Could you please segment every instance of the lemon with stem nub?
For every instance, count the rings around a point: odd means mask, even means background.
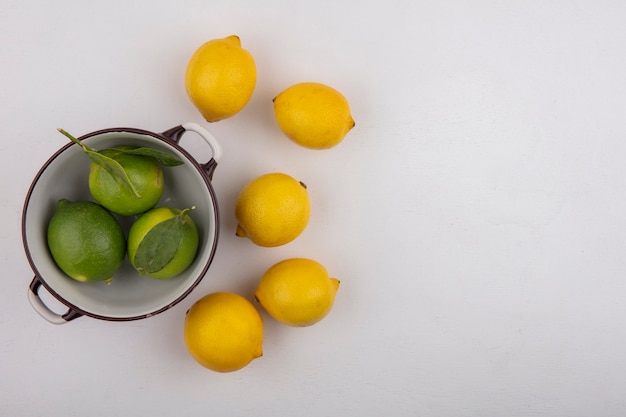
[[[210,40],[199,47],[192,55],[187,65],[185,76],[185,87],[189,98],[205,119],[210,122],[216,122],[230,117],[242,110],[251,98],[256,84],[256,67],[252,55],[246,50],[242,48],[240,38],[235,35],[223,38]]]
[[[236,235],[240,237],[246,237],[259,246],[268,247],[280,246],[292,241],[302,233],[308,224],[310,213],[310,203],[306,187],[303,183],[286,174],[280,173],[271,173],[260,176],[249,183],[241,190],[236,202],[235,213],[238,222]]]
[[[187,349],[191,355],[198,363],[207,368],[219,372],[232,372],[243,368],[256,358],[262,356],[263,328],[263,322],[258,312],[251,302],[237,294],[228,292],[218,292],[204,296],[193,304],[186,314],[184,325],[184,338]]]
[[[261,279],[255,291],[255,297],[260,304],[274,319],[291,326],[303,327],[312,325],[323,319],[332,309],[337,291],[340,283],[338,279],[329,277],[328,273],[324,266],[318,262],[307,258],[291,258],[277,263],[267,270]]]
[[[303,82],[291,86],[279,94],[273,99],[275,117],[279,127],[286,136],[294,142],[302,146],[312,149],[325,149],[333,147],[340,143],[346,135],[355,125],[347,99],[337,90],[324,84],[313,82]]]

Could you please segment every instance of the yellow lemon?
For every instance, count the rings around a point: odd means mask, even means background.
[[[275,117],[279,127],[287,137],[299,145],[313,149],[325,149],[333,147],[342,141],[347,133],[356,125],[351,115],[349,104],[345,97],[338,91],[324,84],[312,82],[305,82],[293,85],[279,94],[273,99]]]
[[[261,317],[253,305],[247,300],[238,294],[226,292],[215,292],[207,295],[195,302],[186,314],[184,325],[184,339],[188,350],[191,355],[198,363],[207,368],[219,372],[230,372],[238,370],[246,366],[254,359],[262,356],[263,324]]]
[[[273,247],[282,245],[292,241],[302,233],[308,223],[310,215],[310,202],[305,185],[287,174],[279,173],[269,173],[261,176],[248,183],[241,191],[236,202],[235,213],[238,223],[236,235],[240,237],[246,237],[259,246],[268,247]]]
[[[230,117],[242,110],[251,98],[256,84],[256,68],[254,60],[251,54],[241,47],[241,42],[238,36],[233,35],[224,38],[211,40],[203,44],[194,52],[187,65],[185,77],[185,86],[189,98],[207,121],[214,122]]]
[[[329,277],[327,270],[320,263],[310,259],[302,258],[292,258],[277,263],[267,270],[261,279],[255,292],[255,297],[263,308],[275,319],[287,325],[302,327],[313,325],[323,319],[330,311],[334,303],[336,293],[340,283],[338,279]]]

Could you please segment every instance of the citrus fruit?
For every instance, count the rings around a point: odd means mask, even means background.
[[[325,267],[315,260],[303,258],[291,258],[277,263],[268,269],[262,277],[255,291],[255,297],[263,308],[275,319],[287,325],[301,327],[309,326],[320,321],[329,313],[332,308],[340,282],[335,278],[330,278]]]
[[[111,279],[122,263],[125,257],[126,241],[121,227],[115,218],[103,207],[93,202],[87,201],[78,201],[72,202],[62,198],[58,203],[54,214],[49,223],[47,231],[47,243],[54,260],[63,272],[75,280],[83,282],[105,280]]]
[[[219,372],[230,372],[238,370],[246,366],[254,359],[262,356],[263,322],[257,310],[248,300],[237,294],[226,292],[215,292],[207,295],[195,302],[186,314],[184,325],[184,339],[188,350],[191,355],[198,363],[207,368]]]
[[[148,277],[162,279],[171,278],[181,273],[190,266],[194,259],[198,248],[199,242],[198,232],[195,224],[188,213],[192,209],[180,209],[168,207],[156,207],[141,215],[131,226],[128,235],[127,250],[130,262],[139,273]]]
[[[104,207],[114,213],[126,216],[137,215],[150,209],[157,204],[164,190],[164,177],[162,169],[158,162],[148,156],[124,153],[121,149],[133,149],[133,147],[123,146],[101,150],[100,154],[115,160],[121,165],[137,193],[129,186],[114,176],[101,164],[94,162],[90,164],[89,181],[89,187],[92,197]]]
[[[293,240],[302,233],[308,223],[310,215],[310,203],[305,185],[286,174],[280,173],[269,173],[261,176],[251,181],[241,190],[236,203],[235,212],[238,223],[236,235],[240,237],[246,237],[259,246],[272,247],[283,245]]]
[[[340,92],[324,84],[312,82],[294,84],[279,94],[273,99],[275,117],[279,127],[286,136],[294,142],[302,146],[312,149],[325,149],[333,147],[342,141],[347,133],[355,126],[347,100]]]
[[[242,110],[252,96],[256,83],[256,68],[254,60],[251,54],[241,47],[241,42],[238,36],[233,35],[224,38],[211,40],[203,44],[194,52],[187,65],[185,76],[185,86],[189,98],[207,121],[214,122],[230,117]]]

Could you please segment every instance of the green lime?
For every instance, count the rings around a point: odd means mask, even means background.
[[[126,243],[121,226],[109,211],[97,204],[89,201],[79,201],[73,202],[63,199],[58,201],[56,210],[48,226],[47,235],[48,246],[54,260],[61,270],[73,279],[83,282],[105,280],[111,279],[122,263],[125,257]]]
[[[121,181],[113,175],[100,163],[92,162],[90,166],[89,181],[89,189],[94,199],[104,207],[114,213],[125,216],[131,216],[140,214],[154,207],[160,199],[164,189],[164,176],[160,164],[153,158],[146,156],[127,153],[122,151],[137,148],[128,146],[120,146],[99,151],[101,155],[112,159],[121,165],[133,186],[134,190],[127,184]]]
[[[169,207],[156,207],[143,214],[131,225],[128,236],[128,243],[127,250],[130,262],[139,273],[153,278],[166,279],[178,275],[190,266],[195,257],[199,243],[198,231],[195,224],[188,213],[191,209],[182,210]]]

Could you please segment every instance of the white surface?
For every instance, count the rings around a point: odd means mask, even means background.
[[[0,298],[0,414],[4,416],[213,415],[298,416],[623,416],[626,412],[626,256],[626,123],[626,4],[622,1],[412,1],[368,2],[202,1],[150,2],[8,1],[0,4],[1,124],[3,128],[0,207],[3,284]],[[162,131],[187,121],[206,125],[223,144],[223,157],[213,177],[222,215],[220,243],[212,269],[198,288],[177,307],[155,317],[137,322],[111,323],[82,317],[62,326],[51,325],[36,314],[25,299],[32,275],[20,242],[21,207],[30,182],[43,162],[67,141],[54,130],[59,126],[77,135],[117,125]],[[250,298],[258,276],[273,263],[293,255],[318,259],[342,282],[334,310],[321,324],[305,329],[290,329],[267,318],[263,357],[237,373],[219,374],[203,369],[187,355],[181,334],[185,310],[205,293],[232,290]],[[236,117],[211,125],[203,122],[184,94],[183,75],[187,58],[205,40],[237,33],[258,64],[258,84],[250,104]],[[306,182],[313,202],[311,224],[297,242],[267,250],[235,237],[234,201],[240,188],[251,178],[270,171],[286,172]],[[295,146],[283,137],[273,121],[271,98],[290,84],[306,80],[324,82],[344,92],[352,106],[356,127],[339,147],[319,153]]]

